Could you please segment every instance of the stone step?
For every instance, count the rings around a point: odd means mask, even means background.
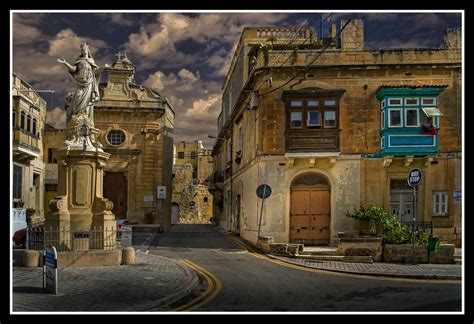
[[[343,252],[334,247],[310,247],[304,246],[303,251],[299,253],[302,255],[325,256],[344,256]]]
[[[460,265],[462,264],[462,259],[460,258],[454,258],[454,263]]]
[[[343,261],[344,257],[343,255],[301,255],[301,253],[298,257],[298,258],[305,259],[313,260],[326,261]]]

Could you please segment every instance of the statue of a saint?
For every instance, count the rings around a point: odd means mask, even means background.
[[[58,60],[58,62],[64,64],[67,68],[77,86],[76,91],[67,96],[67,118],[69,121],[72,116],[86,114],[93,121],[93,111],[94,103],[99,100],[99,91],[98,84],[101,70],[92,57],[90,52],[89,45],[86,41],[81,44],[81,54],[71,66],[64,58]]]

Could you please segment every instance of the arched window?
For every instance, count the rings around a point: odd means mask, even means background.
[[[320,174],[314,173],[304,173],[304,174],[297,176],[293,181],[291,186],[293,187],[298,186],[328,186],[330,185],[328,179],[324,176]]]

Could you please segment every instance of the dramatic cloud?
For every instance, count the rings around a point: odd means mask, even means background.
[[[47,123],[58,129],[62,129],[66,127],[66,114],[65,110],[58,107],[55,107],[55,108],[46,112],[46,123]]]
[[[206,13],[193,17],[177,13],[163,13],[156,16],[155,22],[142,26],[139,32],[130,34],[128,43],[126,45],[132,55],[136,55],[142,65],[149,67],[158,62],[167,67],[176,67],[199,63],[206,63],[211,68],[216,70],[215,75],[224,75],[222,71],[227,69],[230,62],[228,58],[229,53],[213,53],[205,56],[186,53],[176,47],[180,42],[188,40],[204,45],[211,44],[208,49],[220,46],[232,47],[237,43],[244,27],[273,25],[281,23],[289,14],[228,14]],[[228,65],[213,65],[217,61]]]
[[[174,107],[176,113],[174,137],[175,141],[180,141],[185,140],[189,141],[197,139],[203,140],[204,143],[209,145],[213,142],[206,135],[216,133],[216,127],[217,119],[221,106],[221,82],[207,81],[202,80],[199,71],[194,73],[186,69],[181,69],[177,74],[171,73],[167,75],[159,70],[147,77],[144,84],[156,90],[162,95],[166,96]]]

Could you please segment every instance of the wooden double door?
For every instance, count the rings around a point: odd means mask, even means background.
[[[124,172],[108,172],[104,174],[103,196],[113,202],[113,207],[112,211],[114,214],[116,219],[127,219],[127,204],[128,182],[125,176]]]
[[[326,186],[307,187],[299,186],[291,189],[290,218],[290,243],[300,243],[318,245],[325,245],[329,244],[330,238],[330,188]]]

